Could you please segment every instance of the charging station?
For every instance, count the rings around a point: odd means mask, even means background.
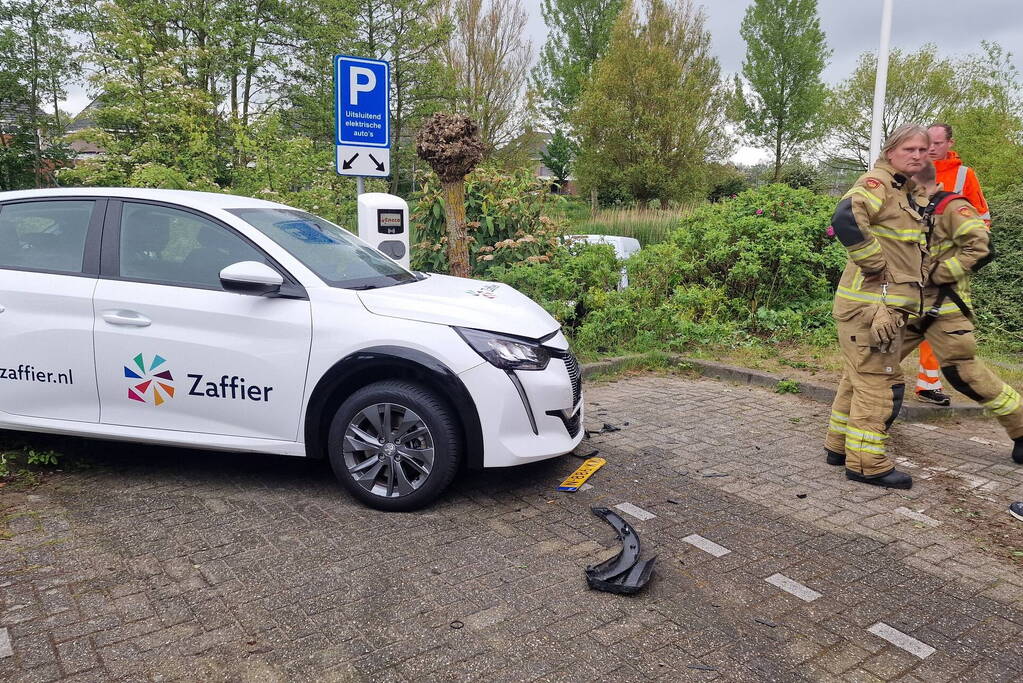
[[[384,193],[363,193],[358,196],[357,205],[359,237],[406,268],[410,268],[409,248],[410,244],[409,208],[407,203],[399,197]]]

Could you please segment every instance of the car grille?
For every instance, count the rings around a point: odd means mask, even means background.
[[[564,362],[571,382],[572,390],[572,406],[568,410],[560,411],[548,411],[547,414],[556,416],[561,419],[570,437],[576,437],[581,429],[582,409],[577,410],[570,416],[565,415],[577,408],[581,399],[582,387],[581,369],[575,356],[568,350],[548,349],[552,357],[560,359]]]
[[[578,404],[581,396],[581,388],[582,382],[580,366],[575,356],[568,350],[548,349],[553,357],[561,359],[564,362],[570,378],[573,396],[572,403],[573,408]]]

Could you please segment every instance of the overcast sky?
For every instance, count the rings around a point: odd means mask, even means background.
[[[995,41],[1014,53],[1013,60],[1018,69],[1023,70],[1023,0],[894,0],[892,47],[912,51],[931,41],[949,54],[959,55],[979,51],[981,40]],[[878,46],[882,0],[818,0],[822,28],[834,53],[823,77],[830,83],[840,82],[851,73],[860,54],[866,51],[876,51]],[[697,0],[707,14],[707,26],[712,35],[713,49],[721,64],[723,75],[740,71],[746,46],[739,34],[739,26],[750,0]],[[546,30],[540,8],[541,0],[521,0],[529,13],[528,31],[535,57],[545,41]],[[88,102],[84,87],[70,87],[66,109],[77,114]],[[748,163],[767,157],[766,153],[744,148],[736,157],[737,161]]]
[[[996,41],[1012,53],[1015,66],[1023,72],[1023,0],[894,0],[891,47],[912,51],[929,42],[936,43],[942,51],[959,55],[980,51],[981,40]],[[818,4],[821,26],[834,53],[823,77],[830,83],[838,83],[851,73],[860,54],[878,49],[882,0],[819,0]],[[712,36],[713,50],[725,75],[739,72],[745,55],[745,44],[739,33],[739,27],[750,0],[697,0],[707,14],[707,26]],[[536,54],[546,38],[546,30],[540,8],[540,0],[522,0],[530,13],[529,30]],[[743,148],[736,157],[737,162],[750,163],[766,157],[767,153]]]

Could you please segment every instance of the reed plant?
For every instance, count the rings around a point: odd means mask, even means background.
[[[681,219],[690,215],[702,202],[695,202],[668,209],[614,208],[600,210],[595,214],[573,221],[570,230],[573,234],[596,234],[626,236],[636,238],[643,247],[665,241],[669,233],[678,227]]]

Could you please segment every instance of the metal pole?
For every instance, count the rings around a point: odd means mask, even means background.
[[[357,176],[357,195],[361,195],[361,194],[365,193],[365,179],[361,176]]]
[[[879,50],[878,49],[871,131],[869,157],[867,161],[868,168],[872,167],[880,153],[882,129],[882,116],[885,100],[889,58],[889,48],[891,31],[893,0],[884,0],[882,15]]]

